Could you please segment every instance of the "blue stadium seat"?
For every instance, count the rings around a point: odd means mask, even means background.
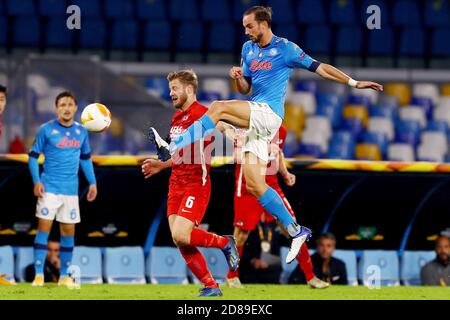
[[[108,18],[132,18],[134,14],[134,5],[133,7],[134,2],[133,1],[125,0],[104,0],[105,10],[105,16]]]
[[[65,0],[39,0],[38,2],[39,8],[39,12],[41,16],[58,16],[65,15],[66,13],[67,6],[68,6]]]
[[[353,94],[348,97],[347,104],[363,105],[367,107],[370,107],[371,105],[371,101],[369,96],[359,94],[357,95]]]
[[[295,259],[292,263],[288,264],[286,262],[286,257],[290,248],[282,246],[281,248],[280,246],[280,255],[282,271],[280,274],[280,283],[283,284],[287,284],[289,280],[289,278],[293,271],[298,267],[298,263]]]
[[[167,79],[163,77],[150,77],[146,79],[146,81],[145,86],[147,90],[151,92],[151,94],[155,96],[166,100],[170,97],[168,83]]]
[[[304,156],[309,156],[315,158],[320,158],[322,154],[320,145],[313,144],[309,144],[301,143],[299,149],[298,154]]]
[[[305,46],[307,49],[306,53],[310,52],[316,54],[328,54],[330,51],[330,45],[331,37],[330,30],[327,26],[321,25],[312,25],[307,28],[306,33],[306,39]]]
[[[317,81],[309,80],[300,80],[296,82],[294,86],[294,91],[299,91],[310,92],[316,94],[318,90],[318,86]]]
[[[15,270],[15,275],[16,279],[20,282],[25,282],[26,280],[25,276],[26,276],[25,272],[27,267],[32,264],[34,264],[34,252],[33,247],[17,247],[16,251]]]
[[[421,97],[413,96],[411,101],[411,105],[418,106],[422,107],[428,119],[431,119],[433,111],[433,102],[431,98],[425,97]]]
[[[0,17],[0,45],[4,46],[7,42],[7,33],[8,35],[7,21],[5,17],[1,16]]]
[[[220,249],[214,248],[199,248],[205,259],[207,263],[208,268],[215,280],[219,283],[226,283],[226,276],[228,272],[228,265],[225,257],[223,253]]]
[[[114,49],[126,49],[130,50],[136,48],[138,39],[138,28],[137,23],[133,20],[117,20],[113,22],[112,31],[112,38],[111,47]]]
[[[431,52],[433,56],[445,56],[443,57],[450,55],[450,42],[447,40],[450,39],[450,28],[437,28],[432,32],[432,37]]]
[[[353,159],[355,148],[355,144],[356,142],[354,137],[351,132],[347,131],[337,131],[333,133],[328,151],[327,158],[336,159],[341,159],[348,160]]]
[[[387,5],[386,0],[365,0],[362,2],[361,9],[361,21],[366,22],[369,16],[373,14],[373,12],[372,12],[368,14],[367,12],[367,8],[372,5],[377,5],[380,9],[381,15],[380,19],[382,28],[390,24],[391,18],[390,13],[391,15],[390,9]]]
[[[106,44],[106,26],[104,21],[96,18],[88,18],[88,17],[83,20],[82,25],[80,32],[79,44],[81,48],[88,49],[103,49]]]
[[[395,286],[399,285],[399,261],[396,251],[386,250],[363,250],[358,267],[358,276],[364,285],[373,285],[371,278],[376,278],[376,273],[374,267],[378,267],[380,272],[380,277],[379,278],[381,286]]]
[[[330,21],[332,24],[345,25],[353,25],[358,23],[355,12],[355,5],[353,0],[348,0],[344,1],[340,0],[332,0],[329,12],[330,14]]]
[[[363,135],[363,142],[365,143],[374,144],[378,145],[382,154],[383,158],[386,156],[389,143],[387,135],[383,133],[379,132],[373,132],[365,131]]]
[[[0,249],[0,274],[6,274],[5,279],[9,280],[10,281],[14,281],[14,257],[13,250],[11,246],[1,246]]]
[[[384,27],[378,30],[376,29],[369,32],[368,49],[369,55],[386,55],[391,56],[394,52],[394,34],[392,28],[388,27]]]
[[[30,17],[20,16],[15,19],[13,27],[13,44],[16,46],[31,46],[35,47],[39,46],[40,38],[40,32],[41,30],[39,20],[34,17]]]
[[[298,7],[297,14],[297,19],[299,23],[306,24],[319,24],[326,23],[325,12],[324,6],[322,0],[317,0],[313,1],[307,0],[300,0]]]
[[[272,21],[276,23],[293,23],[294,21],[294,12],[293,8],[294,8],[293,4],[291,0],[268,0],[267,2],[267,6],[271,7],[273,11],[273,14]]]
[[[448,1],[436,0],[425,1],[425,25],[428,27],[446,27],[450,26],[450,10]]]
[[[233,52],[235,48],[235,29],[233,23],[214,23],[210,26],[209,31],[208,46],[209,50],[214,51],[224,51]]]
[[[233,0],[233,20],[236,22],[242,23],[243,13],[248,9],[253,6],[258,5],[261,3],[257,0]]]
[[[398,97],[395,96],[381,95],[379,99],[378,104],[381,107],[387,107],[395,109],[399,106],[399,102]]]
[[[66,17],[53,16],[49,19],[46,30],[45,37],[46,37],[45,41],[46,47],[69,48],[72,46],[72,41],[74,33],[73,31],[66,28]],[[88,31],[92,33],[92,30]]]
[[[364,125],[361,119],[355,118],[343,118],[340,125],[340,129],[351,132],[351,134],[357,138],[362,133],[364,129]]]
[[[316,110],[316,114],[318,115],[325,116],[329,119],[331,123],[333,128],[337,128],[340,124],[342,112],[342,107],[336,106],[338,105],[324,104],[318,104]]]
[[[163,20],[167,20],[166,1],[162,0],[137,0],[137,16],[139,19],[155,21]]]
[[[298,27],[297,28],[295,24],[287,23],[276,23],[278,24],[273,24],[273,28],[274,32],[276,35],[287,39],[295,43],[297,43],[300,39]]]
[[[100,5],[100,0],[70,0],[71,4],[79,6],[82,13],[82,15],[83,19],[88,18],[98,18],[102,16],[101,12],[102,12]],[[84,24],[84,21],[81,22]]]
[[[81,274],[81,283],[94,284],[98,284],[103,283],[102,272],[102,256],[101,249],[94,247],[76,246],[73,252],[72,265],[79,266]]]
[[[357,258],[355,252],[352,250],[338,250],[340,249],[333,251],[333,257],[334,257],[341,260],[345,263],[347,274],[348,284],[353,286],[357,286],[358,285],[357,274]]]
[[[420,125],[419,121],[409,120],[397,120],[395,123],[395,141],[397,142],[410,144],[415,147],[419,143],[420,137]]]
[[[173,20],[196,21],[200,18],[198,13],[199,9],[195,0],[172,0],[170,3],[170,18]]]
[[[30,16],[35,15],[36,11],[34,0],[19,0],[21,1],[13,0],[5,0],[5,3],[6,13],[11,16]]]
[[[151,251],[146,262],[146,274],[150,279],[152,284],[184,284],[188,283],[187,276],[187,268],[186,263],[179,250],[175,247],[152,247]]]
[[[422,56],[425,52],[425,36],[423,28],[417,27],[407,27],[402,30],[400,40],[400,45],[399,50],[401,55],[406,56]]]
[[[337,36],[337,40],[336,53],[344,55],[358,55],[362,53],[362,32],[360,28],[353,26],[346,26],[338,29]]]
[[[414,0],[398,0],[393,3],[393,25],[396,26],[408,27],[413,26],[419,26],[421,22],[420,15],[420,11],[418,2]]]
[[[436,253],[433,251],[405,251],[400,261],[400,278],[405,285],[421,285],[420,271],[425,264],[432,260],[436,258]]]
[[[444,133],[447,137],[449,133],[449,129],[448,124],[445,120],[429,120],[427,124],[426,132],[427,131],[435,131]]]
[[[116,248],[106,248],[104,254],[103,267],[104,273],[107,283],[122,284],[145,284],[144,265],[144,255],[141,247],[118,247]]]
[[[292,157],[298,153],[299,148],[299,144],[295,133],[291,131],[288,131],[285,141],[284,148],[283,147],[284,155],[287,157]]]
[[[202,24],[199,22],[185,22],[180,24],[178,30],[176,39],[176,43],[177,49],[182,50],[187,50],[198,51],[202,49],[203,43],[203,33],[204,29]]]
[[[396,118],[397,109],[387,106],[381,106],[377,105],[375,106],[370,106],[369,109],[369,116],[372,117],[379,117],[388,118],[392,120],[393,122]]]
[[[203,91],[203,90],[198,93],[198,100],[200,101],[204,101],[211,102],[217,100],[221,100],[221,95],[219,91]]]
[[[167,21],[146,21],[144,28],[144,49],[164,49],[169,50],[171,41],[171,24]]]
[[[203,0],[201,10],[202,8],[202,17],[204,21],[217,22],[227,22],[231,20],[231,12],[230,8],[229,1],[225,0],[217,0],[213,1],[207,0]]]

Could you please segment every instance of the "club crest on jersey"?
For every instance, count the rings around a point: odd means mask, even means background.
[[[59,134],[59,131],[55,129],[54,128],[51,132],[51,135],[54,135]]]
[[[62,137],[59,142],[56,146],[56,147],[61,148],[77,148],[81,146],[80,141],[74,138],[72,139],[67,138],[69,137]]]
[[[269,52],[271,56],[274,56],[278,54],[278,52],[276,48],[271,48]]]
[[[182,119],[182,121],[186,121],[189,117],[189,115],[185,115]]]
[[[82,132],[78,129],[75,130],[75,131],[77,135],[80,135],[81,133]]]
[[[272,62],[266,61],[268,60],[258,61],[257,59],[253,59],[251,63],[250,68],[251,71],[266,70],[271,70],[272,68]]]

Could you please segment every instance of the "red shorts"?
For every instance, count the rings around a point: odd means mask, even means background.
[[[187,187],[175,186],[170,186],[169,189],[167,207],[167,216],[174,214],[181,216],[193,222],[197,226],[201,223],[207,208],[209,202],[211,187],[210,180],[203,186],[191,186]]]

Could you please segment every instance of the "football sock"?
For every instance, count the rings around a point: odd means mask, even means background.
[[[301,246],[300,253],[299,253],[296,258],[300,267],[304,274],[306,279],[306,281],[310,281],[315,275],[313,271],[313,266],[309,251],[306,244],[305,244]]]
[[[205,287],[213,288],[217,288],[218,285],[209,271],[207,267],[206,261],[201,253],[196,247],[192,246],[185,246],[183,247],[179,247],[179,250],[185,260],[188,267],[197,278],[203,283]]]
[[[47,246],[49,234],[38,230],[34,241],[34,258],[35,274],[38,275],[43,275],[44,271],[44,267],[46,259],[47,253]]]
[[[211,233],[199,228],[194,228],[191,233],[190,238],[190,245],[194,246],[203,247],[211,247],[223,249],[225,248],[229,241],[227,238]]]
[[[239,268],[235,270],[237,271],[232,272],[229,268],[227,275],[228,280],[229,279],[232,278],[239,277]],[[236,246],[236,247],[238,251],[240,259],[241,258],[243,253],[243,250],[244,246]]]
[[[60,276],[63,277],[68,275],[68,268],[70,267],[72,260],[73,251],[74,243],[74,237],[72,236],[61,236],[60,253],[61,265]]]
[[[211,118],[205,114],[190,126],[180,135],[172,141],[169,147],[169,150],[172,155],[177,151],[193,143],[210,134],[215,127],[215,125]]]

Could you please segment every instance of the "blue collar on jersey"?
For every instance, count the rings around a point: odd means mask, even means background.
[[[73,127],[74,123],[71,124],[73,125],[67,126],[66,126],[62,124],[57,120],[59,119],[55,119],[54,122],[55,122],[60,126],[67,129],[68,128],[69,128]]]
[[[260,47],[259,46],[259,45],[257,46],[261,49],[264,49],[269,47],[273,45],[278,37],[275,35],[273,35],[269,43],[264,46]]]

